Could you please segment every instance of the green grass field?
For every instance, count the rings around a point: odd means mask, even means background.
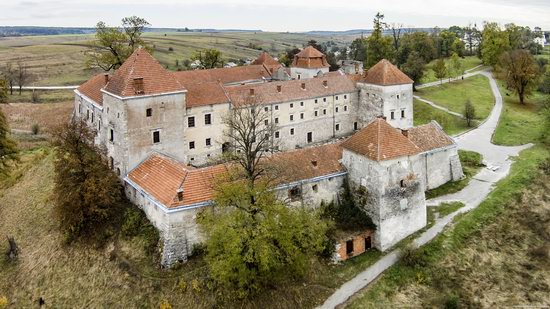
[[[520,104],[518,97],[504,87],[505,86],[499,81],[499,88],[503,98],[504,106],[498,126],[493,137],[493,143],[501,145],[522,145],[522,144],[539,142],[542,134],[541,133],[544,123],[542,114],[540,108],[546,97],[539,92],[535,92],[531,97],[527,98],[525,104]]]
[[[449,114],[441,110],[435,108],[421,101],[414,99],[414,126],[425,124],[435,119],[443,128],[446,133],[450,135],[455,135],[470,129],[467,125],[466,121],[463,119],[454,115]]]
[[[468,70],[482,64],[480,59],[478,57],[474,56],[466,56],[468,57],[460,58],[464,70]],[[434,72],[432,68],[435,63],[436,60],[433,60],[433,61],[426,65],[426,69],[423,79],[422,77],[421,83],[426,83],[436,81],[438,80],[435,76]],[[450,58],[446,58],[445,60],[447,65],[448,66],[450,62]]]
[[[180,65],[184,60],[189,59],[195,51],[208,48],[219,49],[225,62],[241,59],[255,59],[263,49],[276,56],[289,48],[301,47],[309,40],[316,40],[320,42],[333,41],[337,45],[349,44],[353,38],[344,36],[316,36],[300,34],[263,32],[253,33],[197,33],[173,32],[161,33],[149,32],[144,34],[144,39],[154,47],[154,57],[170,70],[177,70],[176,59]],[[80,84],[101,71],[96,69],[90,70],[85,67],[85,53],[94,37],[90,35],[56,35],[52,36],[35,36],[0,39],[0,69],[8,62],[15,64],[18,60],[27,65],[34,78],[30,85],[69,85]]]
[[[490,86],[489,81],[485,76],[477,75],[463,80],[447,83],[437,86],[417,90],[416,95],[433,102],[454,112],[462,114],[464,109],[465,101],[470,100],[475,107],[476,115],[476,119],[485,119],[490,113],[494,105],[494,98]]]

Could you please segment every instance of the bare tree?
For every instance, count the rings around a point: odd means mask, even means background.
[[[274,135],[276,131],[276,124],[272,121],[270,111],[268,106],[263,106],[261,96],[254,93],[252,88],[248,94],[244,94],[238,100],[224,120],[226,127],[225,137],[232,143],[233,147],[229,158],[243,168],[246,178],[252,187],[255,181],[260,177],[266,174],[266,165],[262,162],[265,157],[272,153],[276,146],[274,139]]]
[[[22,92],[22,88],[30,82],[32,77],[31,74],[28,70],[27,66],[22,61],[18,61],[17,64],[17,69],[15,77],[19,90],[19,94],[20,96]]]
[[[3,70],[2,74],[4,78],[7,82],[10,90],[10,94],[13,95],[13,88],[15,83],[16,77],[16,70],[11,62],[7,62]]]
[[[392,34],[393,42],[394,49],[396,53],[399,51],[400,43],[401,38],[405,31],[404,26],[403,24],[399,23],[390,23],[392,24],[387,24],[387,28],[391,30]]]

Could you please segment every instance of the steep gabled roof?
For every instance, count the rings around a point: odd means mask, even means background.
[[[313,69],[330,67],[326,59],[326,56],[318,50],[311,46],[308,46],[298,53],[294,57],[291,67],[305,68],[309,69]]]
[[[97,74],[81,85],[77,89],[81,94],[89,98],[102,107],[103,99],[103,95],[101,89],[105,86],[106,82],[106,78],[105,74]]]
[[[443,131],[441,127],[435,120],[429,123],[409,129],[407,134],[409,139],[417,146],[423,151],[428,151],[453,145],[456,143],[451,138]]]
[[[389,61],[385,59],[383,59],[368,70],[363,80],[365,83],[385,86],[407,84],[412,84],[414,81],[401,71]]]
[[[160,63],[155,59],[143,48],[137,48],[134,52],[114,74],[105,88],[107,92],[123,97],[167,93],[181,91],[186,89],[174,78],[173,74],[164,69]],[[142,92],[135,85],[135,79],[143,79],[142,84]]]
[[[364,128],[356,133],[342,144],[343,148],[347,149],[376,161],[382,161],[405,156],[413,155],[421,152],[421,149],[402,134],[400,130],[393,127],[381,118],[377,118]]]

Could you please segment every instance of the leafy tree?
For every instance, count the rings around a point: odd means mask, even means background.
[[[383,36],[383,29],[385,28],[385,24],[383,21],[384,15],[380,13],[377,13],[374,19],[374,28],[371,34],[367,39],[367,47],[365,64],[368,69],[383,59],[393,59],[392,38]]]
[[[424,60],[418,52],[414,51],[409,54],[406,62],[402,66],[402,71],[407,75],[414,81],[413,86],[413,91],[416,91],[416,86],[420,81],[424,75],[426,64]]]
[[[539,91],[546,94],[550,94],[550,70],[547,70],[542,77],[542,80],[538,88]]]
[[[465,104],[463,114],[464,117],[467,123],[467,127],[471,127],[472,121],[475,119],[476,115],[475,108],[469,99],[465,102]]]
[[[325,235],[329,225],[320,219],[318,214],[301,207],[292,208],[277,200],[274,191],[263,183],[257,183],[252,189],[238,180],[234,181],[226,179],[216,186],[215,205],[211,210],[206,210],[198,220],[206,236],[206,260],[212,277],[223,287],[233,289],[243,298],[259,291],[266,286],[279,282],[283,279],[299,277],[306,273],[311,258],[322,251],[326,240]],[[249,196],[256,196],[255,203],[251,203]]]
[[[441,81],[442,84],[442,79],[446,77],[448,73],[448,72],[445,61],[442,57],[435,62],[433,68],[435,75],[435,77]]]
[[[220,51],[215,49],[204,49],[206,50],[198,51],[196,52],[192,55],[191,60],[199,60],[203,69],[208,69],[215,68],[221,66],[222,62],[222,55]]]
[[[55,213],[66,236],[66,240],[70,242],[80,237],[84,237],[100,239],[105,231],[106,224],[110,221],[119,210],[119,206],[123,199],[122,187],[118,178],[108,167],[104,150],[97,147],[94,143],[95,132],[91,131],[84,122],[74,120],[59,127],[56,131],[53,143],[56,147],[54,186]]]
[[[521,103],[523,104],[525,97],[530,95],[532,91],[537,85],[538,78],[540,74],[539,68],[531,54],[525,50],[516,50],[509,52],[505,52],[500,58],[498,69],[500,77],[506,82],[508,89],[512,89],[519,97]]]
[[[361,37],[362,38],[357,38],[353,40],[350,46],[350,57],[354,60],[361,61],[365,61],[366,57],[367,45],[367,41],[365,38]]]
[[[483,64],[488,65],[495,66],[498,62],[500,56],[510,48],[509,36],[507,32],[500,29],[500,26],[496,23],[485,23],[484,28],[482,35],[481,53]]]
[[[114,70],[121,66],[124,62],[137,48],[142,47],[151,52],[154,50],[143,40],[142,35],[144,31],[150,25],[145,19],[135,16],[122,18],[122,28],[108,26],[102,21],[98,22],[96,26],[96,38],[91,51],[87,53],[88,57],[87,62],[89,66],[95,65],[106,71]]]
[[[8,99],[8,83],[5,79],[1,78],[0,79],[0,103],[7,103]]]
[[[287,67],[289,67],[294,59],[294,56],[300,52],[300,49],[296,48],[292,48],[294,49],[289,49],[283,54],[279,56],[279,62],[283,64]]]
[[[457,53],[453,53],[451,57],[450,66],[452,69],[452,71],[456,77],[457,77],[463,74],[464,72],[463,65]]]
[[[400,50],[397,55],[397,61],[398,65],[404,64],[407,60],[411,52],[417,52],[419,56],[423,59],[425,63],[429,63],[431,61],[435,58],[436,52],[434,40],[432,36],[425,32],[415,32],[404,34],[400,42]]]
[[[11,62],[7,62],[3,70],[2,75],[5,80],[6,80],[9,87],[10,93],[10,95],[13,95],[13,88],[15,84],[16,78],[16,70]]]
[[[0,108],[0,175],[6,175],[8,172],[11,166],[19,160],[17,145],[15,141],[10,138],[10,132],[8,123],[6,118],[4,114]]]

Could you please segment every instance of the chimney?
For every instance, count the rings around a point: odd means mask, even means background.
[[[328,81],[326,80],[323,81],[323,85],[326,89],[328,86]]]
[[[311,163],[314,167],[317,167],[318,163],[318,161],[316,160],[312,160]]]
[[[252,88],[250,88],[249,91],[250,96],[254,96],[255,92],[256,91]]]
[[[184,191],[183,188],[181,188],[181,187],[177,189],[177,195],[178,201],[183,201],[183,195]]]
[[[401,130],[403,135],[408,138],[408,130],[403,129]]]
[[[106,85],[109,81],[109,75],[108,73],[104,73],[104,82]]]
[[[301,87],[304,91],[306,88],[306,84],[305,83],[301,83]]]
[[[143,82],[143,78],[142,77],[138,77],[133,79],[133,83],[135,94],[144,94]]]
[[[277,85],[277,92],[280,93],[282,92],[282,86],[281,85]]]

